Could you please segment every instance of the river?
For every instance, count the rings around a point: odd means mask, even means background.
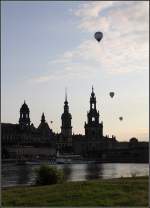
[[[59,169],[63,169],[66,181],[81,181],[94,179],[99,178],[107,179],[114,178],[122,177],[143,176],[148,176],[149,174],[149,166],[148,164],[126,163],[105,163],[101,164],[65,164],[53,165],[58,167]],[[35,168],[39,166],[40,165],[21,165],[7,164],[3,164],[2,167],[2,178],[1,176],[2,187],[14,186],[19,185],[27,185],[34,184],[35,178]]]

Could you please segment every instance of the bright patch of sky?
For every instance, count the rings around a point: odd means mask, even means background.
[[[2,1],[2,19],[1,23],[2,39],[2,103],[2,122],[18,123],[19,117],[19,110],[25,99],[30,109],[30,117],[35,126],[39,125],[42,112],[44,112],[48,123],[55,132],[60,132],[61,120],[61,115],[63,111],[63,105],[65,94],[65,86],[68,90],[68,98],[72,119],[73,133],[84,133],[84,123],[87,119],[87,110],[89,110],[89,98],[93,84],[97,100],[97,107],[100,112],[100,118],[104,124],[104,135],[115,135],[119,141],[128,140],[132,137],[136,137],[140,140],[148,140],[148,117],[149,113],[148,102],[149,98],[148,85],[149,84],[148,75],[149,35],[149,6],[148,1],[81,1],[22,1]],[[103,40],[99,44],[94,38],[95,31],[103,31]],[[115,95],[112,100],[109,96],[109,91],[114,91]],[[120,123],[119,116],[123,116],[124,120]],[[49,122],[53,120],[53,125]]]

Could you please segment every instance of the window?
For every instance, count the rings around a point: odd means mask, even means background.
[[[95,117],[92,117],[92,121],[95,121]]]
[[[92,103],[92,109],[94,109],[94,103]]]

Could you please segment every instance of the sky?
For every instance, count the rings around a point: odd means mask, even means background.
[[[104,135],[115,136],[118,141],[127,141],[132,137],[147,141],[149,137],[149,67],[149,6],[148,1],[25,1],[3,1],[1,4],[1,49],[2,53],[1,58],[1,118],[2,122],[11,123],[18,123],[19,117],[19,110],[25,99],[30,109],[30,120],[37,128],[40,123],[42,112],[44,112],[47,122],[54,132],[60,132],[61,120],[65,96],[65,88],[67,88],[69,107],[72,118],[73,133],[78,134],[84,134],[84,122],[87,121],[87,112],[89,109],[89,100],[93,84],[97,102],[97,108],[100,114],[100,121],[103,121],[104,129]],[[103,34],[103,38],[99,43],[95,39],[93,34],[100,30]],[[109,91],[115,91],[115,96],[111,99],[109,95]],[[118,120],[121,115],[123,117],[123,121]]]

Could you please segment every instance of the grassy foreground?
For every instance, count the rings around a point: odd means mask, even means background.
[[[62,184],[43,186],[18,187],[8,188],[2,190],[2,206],[36,206],[40,207],[45,206],[128,206],[126,207],[133,206],[148,206],[148,177],[136,177],[134,178],[125,178],[104,180],[100,179],[96,180],[80,182],[66,182]]]

